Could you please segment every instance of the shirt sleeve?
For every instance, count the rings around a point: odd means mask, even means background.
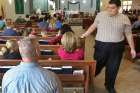
[[[97,27],[98,23],[99,25],[99,20],[100,12],[96,17],[94,21],[93,25]]]
[[[125,34],[126,36],[132,34],[132,29],[131,31],[132,28],[131,23],[128,17],[126,16],[124,21],[125,27],[124,32],[125,30]]]
[[[5,81],[5,77],[3,77],[2,82],[2,93],[6,93],[6,87],[5,89],[6,85],[5,87],[6,82]]]

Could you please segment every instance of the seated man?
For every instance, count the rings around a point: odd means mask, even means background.
[[[138,20],[134,22],[133,26],[132,24],[132,29],[140,29],[140,16],[138,16]]]
[[[11,19],[7,19],[6,22],[6,27],[2,33],[1,34],[1,35],[6,36],[18,36],[18,34],[12,27],[13,24],[12,23]]]
[[[6,72],[3,78],[2,85],[2,93],[63,93],[61,85],[59,80],[57,76],[53,73],[45,69],[43,69],[40,65],[39,67],[38,60],[39,53],[38,49],[39,49],[37,41],[35,39],[27,37],[23,38],[25,39],[21,39],[18,43],[19,44],[19,48],[22,58],[22,62],[17,66],[13,68]],[[35,45],[37,46],[34,46]]]

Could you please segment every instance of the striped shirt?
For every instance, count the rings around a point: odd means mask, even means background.
[[[127,16],[124,15],[119,13],[118,14],[114,16],[110,16],[105,10],[104,12],[100,12],[96,17],[94,22],[93,25],[97,27],[97,31],[96,40],[104,42],[119,42],[124,40],[125,34],[126,36],[132,34],[131,29],[131,25],[130,21]]]
[[[33,63],[27,63],[21,62],[20,65],[17,66],[11,69],[7,72],[6,73],[4,76],[2,83],[2,93],[62,93],[62,89],[60,83],[60,82],[56,76],[51,72],[44,69],[37,64],[32,62]]]

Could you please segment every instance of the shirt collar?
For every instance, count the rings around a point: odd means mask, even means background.
[[[39,65],[35,62],[22,62],[21,61],[20,66],[25,67],[35,67]]]

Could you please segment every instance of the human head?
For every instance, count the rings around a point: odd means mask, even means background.
[[[64,32],[72,32],[72,30],[69,24],[63,24],[60,30],[62,35],[66,33]]]
[[[8,27],[12,27],[13,25],[12,19],[6,19],[6,26]]]
[[[31,17],[27,14],[26,17],[27,18]]]
[[[110,16],[116,16],[114,15],[118,14],[119,10],[121,6],[121,1],[119,0],[110,0],[108,5],[107,10]]]
[[[42,31],[41,34],[42,37],[47,37],[47,32],[46,31]]]
[[[36,62],[38,59],[40,53],[39,49],[39,45],[36,38],[32,37],[24,37],[24,38],[18,41],[19,49],[23,62]]]
[[[16,40],[7,40],[6,45],[6,46],[9,50],[16,51],[18,50],[18,45]]]
[[[43,22],[43,20],[45,19],[41,18],[37,21],[39,22]]]
[[[2,20],[2,16],[0,16],[0,20]]]
[[[69,52],[73,52],[77,47],[77,42],[75,34],[72,32],[66,32],[63,36],[61,40],[61,42],[65,50],[65,51]]]
[[[59,15],[57,18],[58,21],[61,21],[61,17]]]
[[[8,52],[7,46],[6,48],[5,46],[1,48],[1,53],[4,54],[7,52]]]

